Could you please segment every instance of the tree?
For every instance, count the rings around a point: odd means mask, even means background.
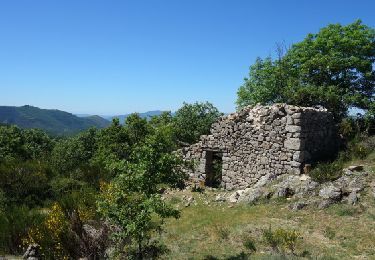
[[[69,138],[60,140],[55,146],[52,152],[51,157],[51,163],[54,170],[58,173],[67,176],[73,172],[80,167],[88,165],[90,160],[94,154],[97,149],[97,145],[96,140],[97,130],[93,128],[85,131],[76,136]]]
[[[22,159],[23,155],[22,144],[23,144],[22,137],[22,132],[18,127],[14,126],[0,126],[0,161],[5,161],[18,159]]]
[[[205,134],[209,134],[210,128],[213,123],[222,115],[217,108],[208,102],[202,103],[195,102],[197,103],[191,104],[184,103],[182,107],[176,112],[173,122],[175,130],[176,138],[179,142],[191,144],[198,141],[200,136]]]
[[[375,89],[375,74],[373,66],[375,59],[375,30],[363,24],[359,20],[346,26],[338,24],[332,24],[323,28],[316,34],[309,34],[302,42],[295,44],[282,56],[275,60],[268,58],[264,60],[258,58],[254,65],[250,67],[249,78],[245,78],[244,84],[239,88],[238,93],[237,105],[241,107],[258,103],[266,104],[281,102],[304,106],[314,106],[321,105],[332,111],[337,121],[345,116],[350,107],[357,107],[370,112],[373,108]]]
[[[133,151],[129,160],[123,160],[114,162],[110,162],[109,168],[116,172],[114,180],[103,187],[101,197],[98,201],[98,211],[104,216],[113,224],[119,228],[114,235],[121,254],[126,254],[128,258],[135,252],[136,259],[149,258],[148,251],[150,247],[150,239],[155,231],[160,231],[163,223],[164,218],[179,216],[179,211],[174,209],[163,200],[159,192],[161,187],[165,185],[172,187],[178,187],[182,184],[186,176],[181,170],[182,162],[180,158],[168,152],[168,143],[170,139],[167,131],[158,131],[158,128],[152,135],[148,135],[143,144],[139,144]]]
[[[146,118],[141,118],[138,113],[133,113],[126,118],[125,123],[125,128],[128,134],[130,143],[133,144],[139,143],[139,142],[143,141],[146,136],[149,132],[150,131],[148,123]]]

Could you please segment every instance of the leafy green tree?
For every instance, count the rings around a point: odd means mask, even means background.
[[[30,129],[24,130],[19,128],[15,126],[0,126],[0,161],[19,160],[45,160],[53,148],[54,142],[46,133],[40,130],[34,129]]]
[[[169,125],[171,125],[173,122],[173,117],[171,112],[169,111],[165,111],[160,114],[161,115],[156,116],[152,116],[149,122],[149,124],[150,126],[155,128],[164,126]]]
[[[98,201],[98,210],[102,214],[113,224],[121,228],[114,235],[115,240],[120,247],[120,252],[128,257],[134,252],[137,259],[141,259],[149,257],[147,254],[148,249],[151,245],[150,240],[153,236],[155,232],[161,230],[164,219],[170,217],[179,217],[179,212],[166,203],[161,197],[160,191],[164,186],[175,187],[181,187],[184,183],[186,176],[182,170],[183,164],[181,159],[170,152],[171,133],[170,129],[160,128],[154,129],[153,133],[146,136],[145,140],[133,149],[131,155],[128,160],[113,161],[109,161],[108,168],[115,172],[115,178],[108,185],[104,187],[100,198]]]
[[[35,161],[11,161],[0,164],[0,189],[4,192],[8,202],[12,204],[26,204],[29,206],[35,206],[42,205],[44,200],[50,197],[51,192],[49,182],[52,175],[47,165],[33,160]]]
[[[269,58],[263,60],[258,58],[254,65],[250,67],[249,78],[245,78],[244,84],[239,88],[238,93],[237,105],[241,107],[258,103],[267,104],[278,102],[285,102],[291,104],[306,106],[322,105],[332,112],[338,120],[345,116],[350,107],[357,107],[371,112],[374,106],[375,82],[375,74],[373,66],[375,59],[375,30],[363,24],[359,20],[346,26],[338,24],[332,24],[323,28],[316,34],[309,34],[302,42],[295,44],[283,55],[276,60]]]
[[[22,144],[23,146],[22,133],[21,131],[18,127],[14,126],[0,126],[0,161],[5,161],[9,160],[22,159],[23,155]]]
[[[217,108],[208,102],[202,103],[195,102],[197,103],[191,104],[184,103],[182,107],[177,111],[173,119],[175,131],[177,142],[191,144],[198,141],[200,136],[205,134],[209,134],[211,125],[222,115]]]
[[[99,131],[96,138],[97,142],[97,150],[94,157],[92,161],[97,165],[104,167],[107,161],[111,160],[113,161],[125,159],[129,157],[131,151],[130,144],[130,138],[128,132],[125,127],[120,124],[119,119],[115,118],[110,126]]]
[[[125,126],[124,126],[128,134],[129,140],[131,144],[135,144],[140,142],[144,140],[144,139],[150,131],[148,123],[146,118],[141,118],[138,113],[134,113],[132,114],[126,118],[125,122]]]
[[[87,166],[90,160],[93,156],[97,148],[96,141],[97,130],[92,128],[76,136],[69,138],[60,140],[55,146],[52,152],[51,159],[51,164],[54,170],[58,173],[67,176],[73,172],[78,168]]]
[[[22,134],[23,138],[23,147],[22,147],[25,152],[25,157],[29,159],[40,160],[45,160],[50,154],[54,146],[54,142],[46,133],[41,130],[35,129],[26,129],[28,130],[23,130]]]

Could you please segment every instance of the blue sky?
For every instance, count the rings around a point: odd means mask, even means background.
[[[75,113],[102,114],[106,115],[153,110],[176,110],[183,102],[210,101],[223,112],[235,111],[236,91],[248,73],[248,69],[257,56],[264,57],[274,53],[275,43],[284,41],[287,45],[302,40],[307,33],[313,33],[330,23],[348,24],[359,18],[370,27],[375,27],[375,1],[323,0],[318,1],[296,0],[253,1],[227,0],[160,0],[108,1],[86,0],[34,1],[2,0],[0,4],[0,105],[32,105],[44,108],[55,108]]]

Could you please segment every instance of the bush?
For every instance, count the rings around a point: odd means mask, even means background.
[[[301,237],[299,233],[297,231],[293,230],[287,230],[280,228],[279,228],[274,231],[273,231],[270,226],[268,229],[263,230],[263,238],[264,242],[272,248],[272,250],[279,253],[280,252],[284,253],[287,249],[290,253],[295,254],[295,250],[298,242]]]
[[[19,205],[24,204],[31,206],[41,206],[46,198],[50,198],[50,191],[49,180],[51,173],[47,166],[43,163],[35,161],[14,161],[0,164],[0,187],[4,192],[9,203],[15,203]]]
[[[19,254],[23,252],[22,243],[22,238],[27,234],[31,227],[39,226],[44,220],[44,216],[39,210],[35,209],[31,209],[24,205],[20,206],[13,206],[5,208],[3,212],[0,212],[0,254],[2,253]]]
[[[314,168],[309,174],[312,179],[313,180],[319,183],[323,183],[325,182],[334,180],[340,177],[342,173],[342,169],[343,165],[340,161],[334,161],[336,162],[328,163],[321,163],[314,167]]]

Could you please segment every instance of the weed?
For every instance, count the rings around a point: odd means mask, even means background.
[[[332,228],[328,226],[328,227],[325,228],[324,232],[324,236],[332,240],[335,236],[336,234],[336,232]]]
[[[338,205],[335,209],[335,213],[339,216],[352,216],[356,215],[360,213],[360,210],[357,208],[351,206],[345,205]]]
[[[246,237],[243,242],[243,246],[251,253],[256,251],[255,243],[253,239],[249,237]]]
[[[228,228],[224,227],[216,227],[216,233],[220,236],[218,237],[222,240],[226,240],[228,239],[230,234],[230,230]]]

